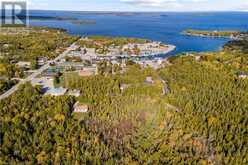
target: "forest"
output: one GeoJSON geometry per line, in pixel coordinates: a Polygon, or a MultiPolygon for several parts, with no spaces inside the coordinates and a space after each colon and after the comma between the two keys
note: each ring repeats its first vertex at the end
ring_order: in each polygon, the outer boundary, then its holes
{"type": "Polygon", "coordinates": [[[154,70],[148,67],[144,68],[131,62],[127,62],[127,67],[124,73],[117,68],[114,75],[103,61],[99,75],[86,77],[80,77],[75,74],[64,74],[60,82],[62,86],[71,89],[81,89],[81,95],[77,98],[70,96],[63,96],[57,97],[43,96],[40,86],[33,87],[28,83],[21,86],[18,92],[4,100],[0,101],[0,123],[1,127],[0,134],[0,164],[123,164],[198,164],[202,165],[221,164],[235,165],[240,164],[248,164],[248,117],[248,79],[239,78],[238,72],[248,72],[248,56],[243,52],[225,50],[211,53],[197,53],[190,55],[179,55],[168,58],[168,65],[158,70],[154,70]],[[73,113],[73,105],[78,101],[89,105],[89,113],[73,113]],[[166,83],[169,89],[167,93],[162,92],[166,83]],[[151,78],[153,82],[147,82],[147,77],[151,78]]]}

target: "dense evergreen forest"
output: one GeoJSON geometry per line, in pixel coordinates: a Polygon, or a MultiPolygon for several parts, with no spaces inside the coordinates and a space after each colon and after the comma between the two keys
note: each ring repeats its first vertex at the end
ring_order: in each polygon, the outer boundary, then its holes
{"type": "Polygon", "coordinates": [[[111,74],[107,68],[103,68],[100,75],[87,77],[80,77],[74,74],[64,74],[60,83],[65,87],[72,89],[79,89],[83,92],[79,98],[68,96],[53,97],[49,96],[43,96],[39,86],[33,87],[29,84],[25,84],[12,96],[0,102],[0,122],[1,126],[0,135],[0,164],[203,164],[235,164],[248,164],[248,110],[248,79],[238,77],[239,73],[248,72],[248,57],[244,52],[224,50],[220,52],[195,54],[186,56],[181,55],[169,58],[166,66],[158,70],[154,70],[150,68],[142,68],[138,65],[129,62],[125,73],[118,72],[111,74]],[[90,109],[89,113],[79,114],[73,113],[73,105],[78,100],[89,105],[90,109]],[[146,77],[152,77],[153,83],[146,82],[146,77]],[[169,91],[164,93],[165,82],[169,91]],[[120,88],[125,84],[126,88],[120,88]]]}

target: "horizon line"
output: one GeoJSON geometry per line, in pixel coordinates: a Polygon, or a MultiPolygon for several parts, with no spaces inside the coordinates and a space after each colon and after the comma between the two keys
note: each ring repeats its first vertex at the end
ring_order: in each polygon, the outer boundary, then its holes
{"type": "Polygon", "coordinates": [[[194,10],[190,11],[192,10],[176,11],[178,10],[172,11],[117,11],[111,10],[113,11],[109,10],[77,10],[61,9],[27,9],[30,11],[35,11],[33,10],[42,11],[59,11],[76,12],[97,12],[101,13],[99,12],[105,13],[103,12],[108,13],[110,12],[115,13],[162,13],[169,12],[167,13],[171,12],[175,13],[179,12],[178,13],[186,12],[191,13],[204,12],[208,13],[206,12],[248,12],[248,11],[244,10],[201,10],[203,11],[198,10],[194,10]]]}

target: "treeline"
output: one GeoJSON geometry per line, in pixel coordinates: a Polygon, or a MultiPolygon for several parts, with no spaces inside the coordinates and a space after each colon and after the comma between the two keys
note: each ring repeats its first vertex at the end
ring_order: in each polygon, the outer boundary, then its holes
{"type": "Polygon", "coordinates": [[[54,31],[56,30],[51,31],[44,29],[44,31],[40,31],[38,32],[34,31],[30,31],[30,33],[24,34],[21,33],[23,32],[19,32],[19,34],[11,35],[12,34],[7,35],[7,34],[0,35],[0,47],[1,55],[5,60],[12,61],[30,61],[35,60],[39,57],[46,57],[50,59],[56,57],[57,53],[59,53],[55,51],[60,49],[60,52],[62,49],[67,47],[77,39],[77,37],[74,37],[70,36],[63,32],[59,31],[54,31]]]}

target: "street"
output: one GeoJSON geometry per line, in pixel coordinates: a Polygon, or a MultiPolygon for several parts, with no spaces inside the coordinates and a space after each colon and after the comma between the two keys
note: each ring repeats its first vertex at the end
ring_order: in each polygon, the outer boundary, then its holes
{"type": "Polygon", "coordinates": [[[69,47],[61,54],[53,60],[49,61],[48,63],[44,65],[35,72],[26,78],[21,81],[10,89],[0,96],[0,100],[2,100],[8,97],[17,91],[20,85],[30,81],[32,80],[43,72],[48,69],[51,63],[55,63],[59,60],[63,58],[72,50],[73,50],[76,44],[77,43],[74,43],[69,47]]]}

